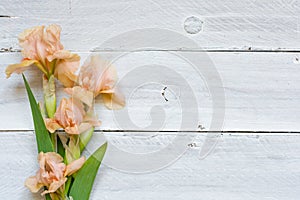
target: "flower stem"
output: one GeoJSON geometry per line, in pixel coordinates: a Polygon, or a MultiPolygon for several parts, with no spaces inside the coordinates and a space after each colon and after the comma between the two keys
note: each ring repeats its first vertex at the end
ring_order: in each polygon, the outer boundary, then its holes
{"type": "Polygon", "coordinates": [[[68,179],[65,185],[64,195],[67,196],[68,196],[69,190],[73,180],[73,177],[68,177],[68,179]]]}
{"type": "MultiPolygon", "coordinates": [[[[55,79],[53,75],[48,78],[48,80],[44,75],[43,78],[43,89],[45,105],[46,110],[48,118],[53,118],[56,111],[56,103],[55,84],[55,79]]],[[[50,133],[50,135],[54,148],[55,152],[57,152],[57,134],[55,133],[50,133]]]]}
{"type": "Polygon", "coordinates": [[[54,147],[55,152],[57,152],[57,133],[50,133],[52,142],[54,147]]]}

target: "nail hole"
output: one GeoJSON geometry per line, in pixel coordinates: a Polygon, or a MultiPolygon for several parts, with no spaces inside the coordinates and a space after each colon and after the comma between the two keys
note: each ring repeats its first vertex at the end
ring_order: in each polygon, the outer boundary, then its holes
{"type": "Polygon", "coordinates": [[[198,129],[203,130],[206,128],[201,124],[199,124],[198,127],[198,129]]]}

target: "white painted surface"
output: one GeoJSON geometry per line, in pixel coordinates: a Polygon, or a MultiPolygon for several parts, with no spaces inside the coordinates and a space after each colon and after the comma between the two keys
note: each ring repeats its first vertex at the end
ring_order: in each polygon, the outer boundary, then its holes
{"type": "MultiPolygon", "coordinates": [[[[0,33],[1,38],[0,47],[18,49],[16,35],[26,28],[40,24],[60,23],[63,27],[63,38],[65,46],[69,49],[82,51],[98,49],[125,49],[132,48],[124,41],[116,44],[100,45],[104,42],[113,37],[132,30],[150,28],[167,29],[184,35],[196,41],[199,46],[205,49],[219,50],[224,49],[241,50],[256,49],[267,50],[300,49],[299,34],[299,4],[298,0],[285,1],[281,0],[259,0],[224,0],[205,0],[167,1],[151,0],[131,1],[125,0],[101,1],[95,0],[83,1],[77,0],[65,1],[61,0],[41,2],[42,1],[20,0],[13,3],[9,0],[2,0],[0,4],[0,14],[10,16],[12,18],[1,18],[0,23],[0,33]],[[192,16],[198,17],[203,23],[203,31],[193,36],[185,32],[183,24],[186,19],[192,16]]],[[[166,49],[192,49],[196,48],[181,41],[176,41],[163,33],[149,31],[147,37],[135,37],[137,43],[146,42],[148,38],[157,37],[161,38],[161,45],[166,49]]]]}
{"type": "MultiPolygon", "coordinates": [[[[225,98],[225,108],[224,131],[300,131],[300,106],[299,102],[300,96],[299,85],[300,65],[294,62],[300,55],[296,53],[209,53],[208,55],[214,64],[223,83],[225,98]]],[[[188,104],[190,90],[183,85],[183,80],[187,81],[198,101],[199,114],[199,121],[208,131],[212,120],[211,116],[212,110],[211,93],[205,84],[211,77],[201,77],[196,73],[195,68],[176,54],[165,52],[146,52],[130,53],[114,61],[120,78],[123,92],[127,98],[127,107],[130,119],[135,125],[126,124],[120,127],[120,121],[115,121],[114,116],[119,116],[119,111],[113,112],[103,107],[100,103],[101,97],[95,109],[103,123],[100,129],[109,130],[131,130],[140,129],[145,130],[151,123],[150,111],[155,106],[160,106],[165,110],[166,118],[163,126],[158,125],[147,128],[152,131],[161,130],[183,130],[180,128],[182,117],[182,101],[178,98],[187,96],[188,104]],[[137,70],[143,66],[153,64],[169,67],[163,71],[163,78],[157,81],[155,74],[150,78],[151,82],[144,81],[145,78],[137,70]],[[168,89],[165,94],[169,101],[165,101],[161,93],[166,85],[173,91],[173,95],[168,89]],[[127,73],[132,73],[134,78],[127,78],[127,73]],[[137,79],[141,80],[142,84],[135,84],[137,79]],[[180,75],[176,79],[175,72],[180,75]]],[[[3,72],[0,79],[0,96],[5,98],[1,99],[0,108],[5,115],[0,115],[0,130],[32,130],[32,123],[27,98],[21,77],[14,74],[10,79],[6,79],[3,72]],[[18,110],[18,115],[10,110],[18,110]]],[[[41,86],[40,73],[35,70],[26,73],[40,101],[42,93],[38,90],[41,86]]],[[[2,61],[0,65],[3,70],[7,64],[17,62],[20,53],[1,53],[0,57],[2,61]]],[[[184,129],[191,131],[198,130],[198,124],[190,124],[184,129]]],[[[186,53],[201,60],[204,54],[199,52],[186,53]]],[[[152,113],[155,118],[162,118],[163,114],[159,109],[152,113]]],[[[101,53],[104,57],[112,58],[115,53],[101,53]]],[[[79,53],[84,60],[89,53],[79,53]]],[[[205,69],[205,61],[202,67],[200,60],[199,70],[205,69]]],[[[195,107],[190,107],[187,112],[195,112],[195,107]]],[[[148,70],[144,76],[150,76],[148,70]]],[[[218,107],[215,109],[223,109],[218,107]]]]}
{"type": "MultiPolygon", "coordinates": [[[[202,135],[195,140],[195,147],[188,147],[186,154],[172,165],[160,171],[144,174],[130,174],[119,172],[104,165],[101,168],[96,180],[91,199],[96,200],[105,199],[132,199],[137,200],[142,198],[147,200],[158,199],[187,199],[196,200],[201,199],[216,200],[231,199],[236,200],[245,199],[249,200],[264,199],[297,200],[299,196],[300,172],[299,168],[300,158],[299,136],[244,136],[238,135],[234,136],[224,135],[213,153],[203,160],[197,158],[204,136],[202,135]]],[[[34,138],[32,132],[12,132],[3,134],[0,143],[2,148],[0,170],[2,184],[0,188],[0,196],[5,199],[41,199],[36,195],[32,195],[23,185],[26,176],[34,174],[37,167],[35,154],[36,150],[34,138]]],[[[127,137],[117,133],[104,133],[109,141],[128,151],[138,152],[141,146],[146,151],[161,148],[165,143],[166,133],[147,139],[135,139],[129,132],[127,137]]]]}
{"type": "MultiPolygon", "coordinates": [[[[5,66],[20,61],[20,53],[7,51],[18,51],[17,35],[26,28],[43,24],[59,23],[62,27],[62,40],[66,48],[79,53],[84,60],[92,50],[113,61],[122,80],[122,89],[128,100],[127,108],[133,124],[120,125],[121,121],[116,121],[113,114],[119,116],[120,112],[112,113],[98,104],[96,110],[103,124],[99,129],[105,131],[105,135],[109,142],[131,153],[143,153],[156,150],[166,146],[177,133],[164,131],[180,131],[181,117],[180,97],[186,97],[189,91],[182,88],[185,84],[172,72],[176,72],[189,83],[197,99],[199,111],[197,124],[189,123],[185,129],[186,133],[199,135],[182,157],[173,164],[157,172],[138,175],[123,173],[104,165],[97,178],[91,198],[92,200],[109,199],[162,199],[251,200],[257,199],[270,200],[299,200],[300,174],[299,168],[300,164],[300,122],[300,78],[299,1],[267,0],[214,0],[132,1],[123,0],[119,1],[82,1],[78,0],[66,1],[35,1],[27,0],[19,1],[1,0],[0,5],[0,101],[0,156],[0,199],[42,199],[37,195],[32,195],[23,185],[25,178],[33,174],[37,170],[35,141],[32,132],[32,122],[28,103],[21,77],[16,75],[6,81],[4,73],[5,66]],[[214,77],[198,75],[189,61],[196,60],[200,70],[207,69],[207,54],[210,58],[222,81],[225,98],[225,115],[223,129],[216,129],[230,132],[230,134],[222,136],[213,153],[203,160],[197,159],[206,134],[190,131],[200,131],[198,125],[205,127],[204,131],[210,131],[212,108],[210,91],[207,87],[207,79],[214,83],[214,77]],[[134,85],[135,78],[126,78],[126,74],[132,72],[144,65],[157,65],[169,67],[166,71],[161,68],[162,79],[155,81],[155,73],[147,75],[153,82],[138,86],[134,85]],[[159,106],[164,109],[166,116],[163,125],[156,121],[162,118],[162,112],[158,110],[149,111],[155,106],[159,106]],[[169,102],[165,101],[161,93],[164,86],[168,87],[165,94],[169,102]],[[199,19],[188,20],[192,16],[199,19]],[[109,132],[117,129],[122,132],[109,132]]],[[[40,75],[35,69],[25,73],[37,97],[41,100],[41,90],[40,75]]],[[[137,73],[136,78],[146,79],[145,75],[137,73]]],[[[104,138],[95,138],[95,145],[104,138]]],[[[213,85],[212,89],[220,89],[218,85],[213,85]]],[[[187,112],[193,113],[195,109],[191,108],[187,112]]]]}

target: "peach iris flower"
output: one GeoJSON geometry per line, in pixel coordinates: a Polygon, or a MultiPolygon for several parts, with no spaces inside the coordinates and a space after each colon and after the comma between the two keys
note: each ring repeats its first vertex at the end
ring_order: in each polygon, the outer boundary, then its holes
{"type": "Polygon", "coordinates": [[[54,115],[54,118],[49,119],[49,118],[45,119],[45,123],[48,130],[52,133],[56,131],[57,129],[62,128],[64,129],[66,133],[71,134],[79,134],[92,127],[92,126],[96,126],[100,125],[100,122],[99,122],[93,117],[88,116],[85,111],[82,103],[76,99],[70,98],[69,99],[63,98],[61,101],[59,106],[54,115]]]}
{"type": "Polygon", "coordinates": [[[66,88],[65,90],[67,93],[80,100],[89,106],[91,106],[95,97],[101,94],[103,98],[104,104],[110,109],[119,109],[125,106],[125,100],[123,95],[117,90],[116,85],[118,79],[116,70],[109,62],[104,60],[98,55],[91,55],[87,60],[81,68],[78,78],[78,86],[71,88],[66,88]]]}
{"type": "Polygon", "coordinates": [[[37,67],[49,78],[53,74],[62,82],[65,87],[71,87],[76,79],[77,81],[77,76],[74,75],[78,69],[80,64],[80,58],[77,54],[73,54],[63,49],[63,46],[60,42],[60,36],[61,30],[60,26],[56,25],[51,25],[46,28],[46,30],[44,26],[39,26],[28,29],[19,35],[19,44],[22,48],[22,54],[24,58],[21,63],[9,65],[6,70],[7,79],[13,73],[21,73],[27,69],[33,66],[37,67]]]}
{"type": "Polygon", "coordinates": [[[43,186],[46,186],[48,190],[46,190],[41,194],[43,195],[48,193],[52,193],[56,192],[59,188],[63,186],[67,180],[67,176],[69,176],[73,174],[81,168],[85,161],[84,156],[72,162],[66,166],[63,162],[63,158],[59,154],[52,152],[45,153],[41,152],[38,156],[39,168],[35,176],[30,177],[26,180],[25,185],[34,193],[38,192],[43,186]]]}

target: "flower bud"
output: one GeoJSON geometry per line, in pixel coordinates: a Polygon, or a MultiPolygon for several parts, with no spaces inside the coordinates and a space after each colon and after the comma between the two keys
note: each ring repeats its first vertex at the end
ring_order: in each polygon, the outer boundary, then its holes
{"type": "Polygon", "coordinates": [[[44,98],[46,110],[49,118],[53,118],[56,111],[56,103],[55,86],[55,79],[53,75],[51,75],[49,79],[49,81],[44,75],[43,78],[43,86],[44,98]]]}
{"type": "Polygon", "coordinates": [[[81,153],[86,146],[90,140],[92,136],[94,131],[94,127],[92,127],[90,128],[84,132],[79,135],[79,139],[81,140],[79,142],[80,148],[81,153]]]}

